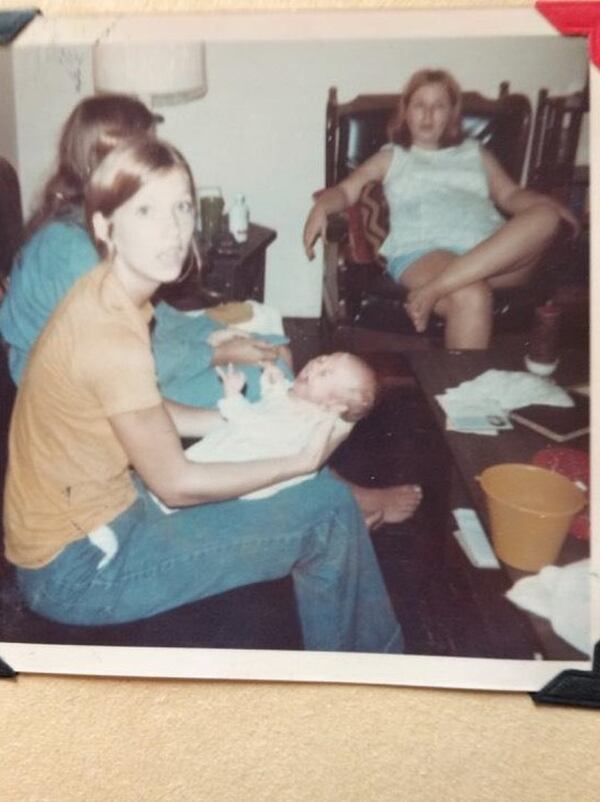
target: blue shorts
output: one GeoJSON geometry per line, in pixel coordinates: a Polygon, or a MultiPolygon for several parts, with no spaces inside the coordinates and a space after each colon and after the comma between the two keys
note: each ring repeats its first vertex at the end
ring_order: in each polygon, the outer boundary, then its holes
{"type": "Polygon", "coordinates": [[[447,250],[457,255],[461,255],[466,252],[466,249],[452,248],[430,248],[419,249],[395,256],[388,262],[386,269],[390,276],[397,282],[399,282],[404,272],[416,261],[425,255],[435,250],[447,250]]]}

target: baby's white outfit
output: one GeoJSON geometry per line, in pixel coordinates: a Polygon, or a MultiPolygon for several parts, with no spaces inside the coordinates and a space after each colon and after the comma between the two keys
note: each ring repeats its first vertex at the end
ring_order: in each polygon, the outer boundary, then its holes
{"type": "MultiPolygon", "coordinates": [[[[328,418],[335,421],[335,431],[348,432],[352,428],[352,424],[342,420],[338,415],[323,409],[316,404],[291,396],[288,391],[292,385],[286,378],[273,384],[262,374],[261,381],[261,400],[251,403],[240,394],[219,400],[218,407],[225,421],[185,451],[188,459],[198,462],[237,462],[286,456],[297,453],[308,441],[318,423],[328,418]]],[[[267,497],[285,488],[315,476],[314,472],[276,483],[244,495],[242,499],[257,499],[267,497]]]]}
{"type": "Polygon", "coordinates": [[[392,150],[392,159],[383,183],[383,189],[390,211],[390,233],[381,246],[380,253],[390,261],[393,257],[412,252],[446,249],[459,253],[464,253],[489,236],[505,222],[489,197],[489,186],[478,143],[471,139],[465,139],[460,145],[433,150],[413,146],[408,150],[396,145],[388,145],[383,148],[392,150]]]}

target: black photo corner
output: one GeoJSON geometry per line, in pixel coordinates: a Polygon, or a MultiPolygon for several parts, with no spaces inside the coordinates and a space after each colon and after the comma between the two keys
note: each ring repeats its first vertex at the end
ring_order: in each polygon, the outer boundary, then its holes
{"type": "Polygon", "coordinates": [[[595,644],[592,667],[589,671],[574,669],[568,669],[561,672],[539,691],[531,694],[532,700],[537,704],[552,704],[600,709],[600,640],[595,644]]]}
{"type": "Polygon", "coordinates": [[[35,16],[40,13],[38,9],[33,8],[10,11],[0,11],[0,45],[6,45],[13,41],[35,16]]]}

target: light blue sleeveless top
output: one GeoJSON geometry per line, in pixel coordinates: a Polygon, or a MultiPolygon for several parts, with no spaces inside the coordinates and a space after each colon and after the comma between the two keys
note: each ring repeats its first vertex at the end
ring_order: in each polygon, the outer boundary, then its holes
{"type": "Polygon", "coordinates": [[[429,150],[414,146],[407,150],[397,145],[384,146],[392,149],[392,161],[383,182],[384,193],[390,209],[390,233],[381,246],[380,253],[388,259],[410,252],[443,249],[465,252],[489,236],[503,224],[504,220],[490,199],[487,177],[481,158],[479,143],[467,138],[461,145],[435,150],[429,150]]]}

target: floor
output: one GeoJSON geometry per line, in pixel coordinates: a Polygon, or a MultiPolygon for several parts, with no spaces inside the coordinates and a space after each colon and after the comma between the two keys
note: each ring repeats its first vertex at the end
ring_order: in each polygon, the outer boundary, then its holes
{"type": "MultiPolygon", "coordinates": [[[[334,463],[339,472],[358,484],[387,485],[405,482],[421,483],[424,491],[424,501],[417,515],[409,522],[384,527],[373,535],[374,546],[398,617],[404,629],[408,653],[417,654],[531,659],[539,648],[528,619],[502,596],[508,584],[503,572],[479,570],[469,564],[452,535],[449,498],[449,459],[442,439],[400,353],[391,357],[394,370],[389,370],[389,359],[373,354],[366,356],[379,368],[387,362],[387,386],[374,412],[356,426],[351,436],[334,455],[334,463]],[[397,381],[391,381],[390,373],[395,373],[397,381]]],[[[287,319],[286,329],[291,338],[296,370],[321,349],[320,331],[316,320],[287,319]]]]}

